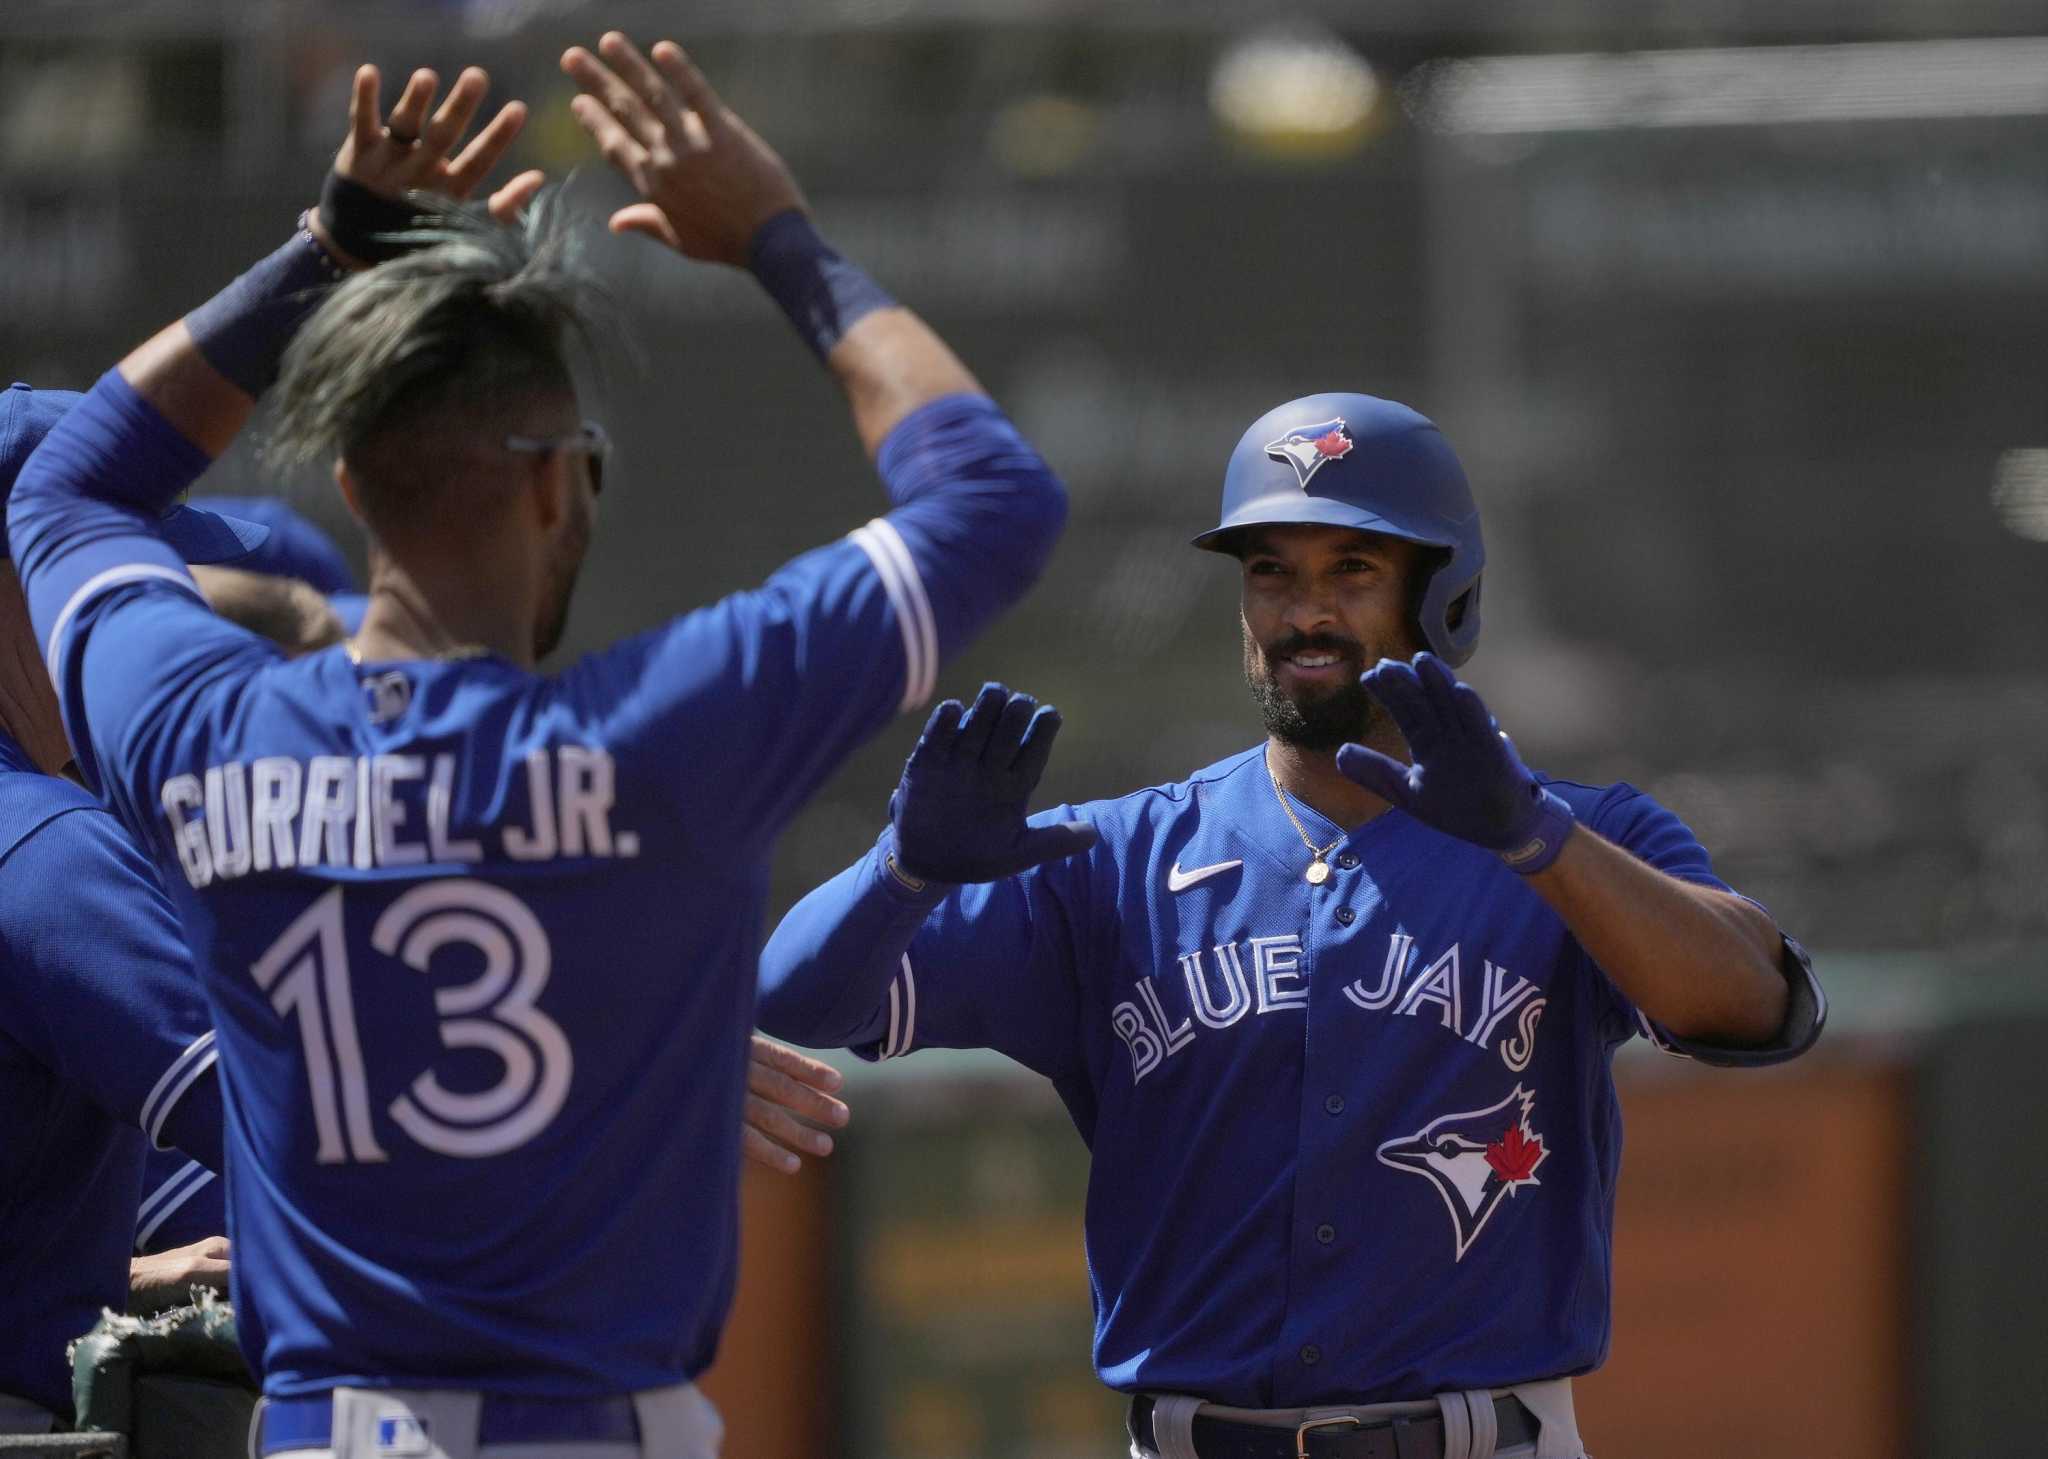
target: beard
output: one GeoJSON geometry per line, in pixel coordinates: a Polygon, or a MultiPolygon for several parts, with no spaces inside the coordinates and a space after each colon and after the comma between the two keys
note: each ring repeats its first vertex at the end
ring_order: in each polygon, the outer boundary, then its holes
{"type": "Polygon", "coordinates": [[[1356,676],[1382,656],[1354,640],[1336,635],[1289,633],[1270,645],[1258,645],[1247,626],[1242,629],[1245,677],[1268,734],[1289,745],[1308,751],[1333,752],[1347,742],[1367,742],[1381,711],[1356,676]],[[1347,680],[1326,689],[1310,689],[1291,695],[1279,682],[1277,663],[1294,654],[1319,651],[1338,655],[1353,667],[1347,680]]]}

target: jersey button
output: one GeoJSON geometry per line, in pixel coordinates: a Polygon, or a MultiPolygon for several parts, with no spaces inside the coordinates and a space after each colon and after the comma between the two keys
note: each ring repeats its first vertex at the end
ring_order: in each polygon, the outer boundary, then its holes
{"type": "Polygon", "coordinates": [[[1321,1354],[1319,1347],[1313,1344],[1303,1345],[1300,1351],[1299,1356],[1302,1363],[1307,1366],[1314,1366],[1320,1362],[1321,1354]]]}
{"type": "Polygon", "coordinates": [[[1336,1230],[1333,1225],[1326,1223],[1317,1226],[1315,1234],[1317,1239],[1321,1244],[1330,1245],[1336,1239],[1336,1230]]]}
{"type": "Polygon", "coordinates": [[[1354,910],[1347,906],[1340,906],[1335,913],[1336,920],[1342,925],[1348,926],[1355,920],[1356,914],[1354,910]]]}
{"type": "Polygon", "coordinates": [[[1342,1113],[1345,1107],[1345,1099],[1339,1094],[1333,1093],[1325,1097],[1324,1107],[1327,1113],[1334,1116],[1342,1113]]]}
{"type": "Polygon", "coordinates": [[[1338,865],[1341,869],[1348,870],[1355,869],[1359,864],[1359,859],[1355,854],[1347,852],[1338,857],[1338,865]]]}

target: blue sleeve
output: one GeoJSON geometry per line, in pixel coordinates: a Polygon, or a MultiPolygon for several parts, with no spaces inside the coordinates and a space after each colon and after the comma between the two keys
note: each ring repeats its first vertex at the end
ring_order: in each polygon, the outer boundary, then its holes
{"type": "Polygon", "coordinates": [[[153,719],[173,709],[196,714],[209,688],[282,656],[274,646],[216,616],[201,598],[183,562],[157,529],[159,512],[206,468],[208,459],[112,370],[51,431],[23,468],[7,506],[7,537],[85,783],[112,801],[132,826],[147,824],[123,798],[124,788],[146,797],[147,768],[129,763],[138,745],[164,740],[146,733],[153,719]]]}
{"type": "Polygon", "coordinates": [[[137,1208],[134,1247],[136,1255],[151,1255],[226,1234],[224,1186],[215,1171],[176,1148],[151,1152],[146,1163],[142,1198],[137,1208]]]}
{"type": "MultiPolygon", "coordinates": [[[[1774,1039],[1761,1046],[1735,1047],[1679,1037],[1637,1009],[1608,981],[1608,990],[1644,1035],[1665,1052],[1714,1065],[1737,1067],[1775,1064],[1797,1057],[1815,1044],[1825,1023],[1826,999],[1807,953],[1799,943],[1781,932],[1784,945],[1781,962],[1790,993],[1785,1021],[1774,1039]]],[[[1626,784],[1617,784],[1599,799],[1585,819],[1588,827],[1653,867],[1676,878],[1724,891],[1733,891],[1714,873],[1708,853],[1680,818],[1647,795],[1626,784]]]]}
{"type": "Polygon", "coordinates": [[[1065,493],[1045,463],[990,400],[956,395],[930,403],[902,421],[883,443],[877,461],[895,508],[839,541],[793,560],[764,583],[592,656],[564,673],[561,683],[614,749],[638,746],[642,764],[672,765],[676,785],[690,788],[692,816],[749,825],[765,835],[781,825],[855,747],[896,713],[919,708],[933,693],[939,665],[1025,594],[1041,572],[1065,522],[1065,493]]]}
{"type": "MultiPolygon", "coordinates": [[[[950,888],[937,898],[907,894],[883,867],[887,836],[866,857],[805,897],[781,922],[763,952],[757,1021],[765,1033],[812,1047],[847,1047],[865,1058],[895,1058],[919,1048],[990,1048],[1058,1081],[1080,1062],[1080,930],[1086,902],[1084,856],[1058,862],[998,882],[950,888]]],[[[1075,817],[1071,806],[1031,817],[1036,825],[1075,817]]]]}
{"type": "Polygon", "coordinates": [[[69,1085],[81,1089],[113,1118],[140,1127],[157,1147],[176,1145],[216,1170],[221,1163],[221,1110],[211,1025],[177,919],[149,864],[104,809],[83,805],[52,816],[15,845],[0,864],[0,1021],[15,1040],[69,1085]]]}

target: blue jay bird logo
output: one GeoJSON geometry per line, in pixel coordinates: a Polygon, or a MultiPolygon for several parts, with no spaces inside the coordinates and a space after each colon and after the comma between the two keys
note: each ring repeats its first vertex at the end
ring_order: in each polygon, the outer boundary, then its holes
{"type": "Polygon", "coordinates": [[[1350,453],[1355,444],[1343,418],[1336,419],[1292,431],[1264,447],[1268,457],[1292,464],[1304,491],[1313,475],[1329,462],[1341,459],[1350,453]]]}
{"type": "Polygon", "coordinates": [[[1550,1152],[1529,1123],[1536,1096],[1518,1085],[1506,1099],[1484,1109],[1438,1117],[1416,1134],[1382,1144],[1376,1153],[1384,1165],[1429,1179],[1451,1214],[1456,1234],[1456,1260],[1461,1259],[1499,1206],[1522,1187],[1541,1184],[1534,1172],[1550,1152]]]}

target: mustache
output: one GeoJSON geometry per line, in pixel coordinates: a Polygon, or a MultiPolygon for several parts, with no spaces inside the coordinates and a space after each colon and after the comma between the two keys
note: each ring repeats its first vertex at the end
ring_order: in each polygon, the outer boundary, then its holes
{"type": "Polygon", "coordinates": [[[1295,632],[1271,643],[1261,645],[1261,651],[1269,659],[1290,657],[1307,652],[1326,652],[1356,659],[1363,657],[1363,646],[1355,640],[1329,633],[1306,634],[1295,632]]]}

